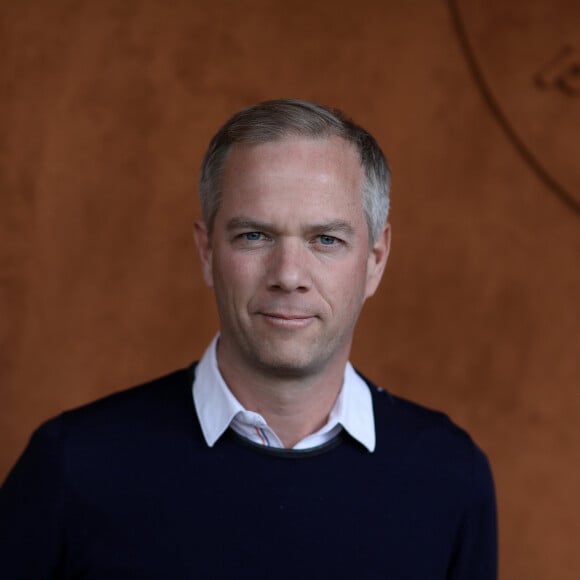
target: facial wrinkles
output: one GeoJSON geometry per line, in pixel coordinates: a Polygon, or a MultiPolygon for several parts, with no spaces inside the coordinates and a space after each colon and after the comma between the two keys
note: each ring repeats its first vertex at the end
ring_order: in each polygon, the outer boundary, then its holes
{"type": "MultiPolygon", "coordinates": [[[[331,197],[335,191],[345,188],[358,193],[351,198],[351,205],[358,204],[357,198],[360,194],[360,205],[362,209],[362,188],[365,180],[362,165],[357,163],[359,171],[336,170],[336,157],[313,153],[308,149],[294,149],[293,153],[303,165],[303,171],[297,175],[293,166],[285,163],[285,159],[275,150],[266,150],[260,145],[237,145],[232,147],[231,154],[237,149],[251,151],[252,148],[261,148],[260,167],[253,166],[254,157],[249,164],[246,157],[243,162],[237,155],[231,155],[224,167],[223,183],[232,184],[239,193],[236,197],[242,202],[245,195],[264,189],[277,191],[279,196],[286,195],[292,199],[298,189],[308,192],[324,192],[331,197]],[[260,171],[262,164],[267,166],[272,170],[265,173],[260,171]]],[[[340,144],[343,151],[344,161],[349,162],[353,153],[358,160],[355,148],[338,137],[332,140],[340,144]]],[[[264,208],[270,211],[278,211],[277,202],[271,199],[265,202],[274,205],[264,208]]]]}
{"type": "Polygon", "coordinates": [[[282,235],[277,238],[268,251],[266,278],[261,290],[250,302],[249,307],[251,313],[276,313],[284,315],[311,316],[323,318],[328,309],[328,305],[316,276],[316,258],[309,249],[301,236],[282,235]]]}
{"type": "MultiPolygon", "coordinates": [[[[350,299],[348,308],[357,305],[364,290],[361,286],[357,291],[344,293],[345,288],[338,287],[343,278],[335,279],[326,277],[324,268],[321,262],[334,260],[333,268],[338,268],[352,272],[353,267],[364,273],[366,269],[366,260],[360,261],[360,253],[350,248],[343,250],[348,255],[337,258],[327,255],[318,255],[305,248],[303,240],[299,238],[285,239],[279,243],[288,246],[293,246],[291,250],[283,250],[293,254],[291,258],[286,258],[294,261],[292,266],[300,271],[297,275],[302,275],[301,284],[290,290],[268,287],[258,294],[255,301],[250,303],[250,310],[261,310],[313,315],[322,320],[329,319],[337,314],[336,308],[344,308],[344,303],[336,303],[336,297],[339,293],[350,299]]],[[[273,251],[272,262],[280,258],[273,251]]],[[[364,279],[362,275],[353,277],[353,281],[359,279],[364,279]]]]}
{"type": "Polygon", "coordinates": [[[254,149],[234,150],[226,166],[224,203],[217,216],[213,239],[215,252],[214,273],[224,340],[228,337],[229,353],[234,356],[236,339],[250,360],[276,365],[322,364],[339,351],[344,353],[364,298],[369,247],[367,225],[359,194],[363,175],[347,146],[301,140],[298,149],[292,140],[254,149]],[[320,243],[319,235],[333,236],[339,240],[336,247],[329,248],[320,243]],[[294,319],[311,318],[311,322],[304,325],[276,321],[277,317],[294,319]],[[258,232],[258,238],[247,240],[236,237],[249,232],[258,232]]]}
{"type": "MultiPolygon", "coordinates": [[[[334,206],[324,198],[333,196],[331,191],[318,192],[318,198],[313,199],[312,207],[297,206],[293,203],[294,195],[289,191],[282,191],[275,196],[260,197],[261,186],[254,187],[255,196],[252,192],[246,193],[242,183],[240,195],[232,196],[234,206],[229,213],[235,215],[239,205],[239,215],[230,220],[226,229],[236,228],[261,231],[272,238],[267,249],[249,250],[269,253],[270,268],[284,267],[296,269],[296,275],[305,279],[296,283],[296,288],[285,292],[279,287],[275,293],[269,286],[268,292],[262,292],[249,306],[251,310],[263,308],[269,309],[310,310],[320,311],[318,315],[323,318],[326,312],[332,312],[332,302],[325,298],[325,288],[335,291],[340,290],[324,284],[324,270],[316,266],[334,261],[333,268],[352,267],[352,259],[360,263],[359,240],[353,232],[358,229],[367,227],[361,207],[352,202],[347,205],[347,213],[353,208],[359,209],[358,223],[351,224],[349,220],[343,220],[340,212],[328,214],[328,219],[320,219],[320,214],[334,206]],[[316,251],[308,247],[312,237],[322,234],[340,237],[343,245],[336,251],[316,251]],[[256,201],[252,204],[254,215],[250,216],[243,214],[249,198],[256,201]],[[326,307],[312,305],[314,292],[319,295],[326,307]],[[317,216],[317,224],[311,224],[309,218],[311,213],[317,216]],[[273,222],[268,219],[272,215],[277,216],[273,222]]],[[[317,183],[323,182],[329,189],[336,180],[323,173],[316,178],[317,183]]],[[[280,182],[279,190],[286,186],[287,178],[277,173],[276,180],[280,182]]],[[[368,241],[365,235],[364,242],[367,247],[368,241]]]]}

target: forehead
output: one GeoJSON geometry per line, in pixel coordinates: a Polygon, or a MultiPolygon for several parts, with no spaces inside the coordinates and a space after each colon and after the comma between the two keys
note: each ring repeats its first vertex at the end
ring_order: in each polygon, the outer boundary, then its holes
{"type": "Polygon", "coordinates": [[[310,138],[291,136],[276,141],[258,144],[235,144],[229,151],[224,164],[222,180],[222,204],[238,203],[250,203],[258,197],[267,197],[281,202],[294,196],[298,200],[304,201],[304,194],[311,194],[312,200],[324,198],[328,203],[340,204],[346,202],[362,206],[362,188],[364,176],[359,154],[354,145],[339,137],[321,138],[310,138]]]}

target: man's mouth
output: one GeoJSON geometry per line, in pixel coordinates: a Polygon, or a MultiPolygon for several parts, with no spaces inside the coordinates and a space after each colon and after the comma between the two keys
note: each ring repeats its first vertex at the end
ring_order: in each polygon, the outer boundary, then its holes
{"type": "Polygon", "coordinates": [[[264,320],[273,325],[280,328],[295,329],[303,328],[309,325],[315,320],[316,316],[304,313],[278,312],[262,312],[258,313],[264,318],[264,320]]]}

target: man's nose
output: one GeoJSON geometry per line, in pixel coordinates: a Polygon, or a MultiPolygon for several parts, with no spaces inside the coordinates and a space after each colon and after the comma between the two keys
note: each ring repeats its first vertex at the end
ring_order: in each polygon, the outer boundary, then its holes
{"type": "Polygon", "coordinates": [[[308,251],[301,240],[290,239],[292,240],[278,240],[275,247],[270,255],[268,278],[269,288],[282,290],[288,292],[297,290],[306,291],[310,287],[311,281],[309,273],[309,258],[308,251]]]}

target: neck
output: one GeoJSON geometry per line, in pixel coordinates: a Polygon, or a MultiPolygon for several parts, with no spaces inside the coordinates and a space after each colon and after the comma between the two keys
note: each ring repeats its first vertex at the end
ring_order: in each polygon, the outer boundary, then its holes
{"type": "Polygon", "coordinates": [[[320,429],[327,421],[341,388],[347,359],[329,365],[319,372],[295,376],[281,376],[245,366],[237,361],[232,361],[221,353],[218,344],[218,366],[227,385],[245,409],[260,413],[281,440],[285,448],[291,448],[301,440],[320,429]]]}

